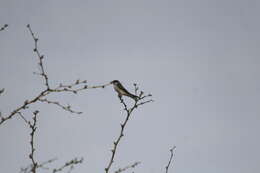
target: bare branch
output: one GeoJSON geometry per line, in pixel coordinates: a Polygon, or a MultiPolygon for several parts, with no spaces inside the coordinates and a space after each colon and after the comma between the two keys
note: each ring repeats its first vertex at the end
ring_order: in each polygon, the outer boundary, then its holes
{"type": "Polygon", "coordinates": [[[120,168],[116,171],[113,173],[120,173],[126,171],[126,170],[134,168],[140,164],[142,163],[140,162],[136,162],[123,168],[120,168]]]}
{"type": "Polygon", "coordinates": [[[32,165],[31,163],[31,167],[30,172],[35,173],[36,173],[36,169],[38,168],[38,165],[35,159],[34,155],[36,148],[35,150],[34,141],[34,136],[37,128],[36,124],[37,126],[37,116],[39,112],[38,110],[37,110],[33,112],[33,115],[32,122],[27,120],[22,114],[23,113],[18,112],[18,113],[24,121],[29,127],[31,129],[30,138],[30,146],[31,150],[29,156],[29,160],[30,158],[32,165]]]}
{"type": "Polygon", "coordinates": [[[41,55],[38,49],[38,40],[39,40],[35,35],[32,30],[30,25],[28,23],[27,27],[29,30],[32,37],[33,38],[35,47],[34,47],[33,51],[36,52],[37,55],[39,59],[39,63],[40,69],[41,70],[40,75],[44,78],[45,84],[47,88],[47,90],[50,88],[47,74],[46,74],[43,64],[44,55],[41,55]]]}
{"type": "Polygon", "coordinates": [[[116,140],[115,140],[113,144],[114,144],[114,145],[111,151],[112,153],[110,160],[107,167],[105,168],[105,172],[108,173],[114,161],[114,159],[118,145],[121,139],[124,135],[124,130],[127,123],[131,114],[127,108],[127,106],[121,97],[118,98],[122,101],[121,102],[124,106],[125,110],[127,113],[126,119],[124,121],[121,125],[121,130],[119,135],[116,140]]]}
{"type": "Polygon", "coordinates": [[[57,87],[54,89],[46,89],[41,92],[35,97],[33,99],[24,101],[23,105],[15,109],[8,115],[4,117],[2,116],[0,120],[0,125],[4,123],[6,120],[10,119],[15,115],[22,110],[29,108],[29,104],[30,105],[37,102],[41,101],[42,103],[42,98],[52,93],[67,92],[71,92],[77,94],[77,92],[88,89],[100,88],[104,88],[109,85],[108,84],[102,85],[92,86],[88,87],[88,85],[86,88],[86,85],[80,88],[74,89],[72,87],[82,84],[80,83],[76,85],[75,84],[71,85],[67,85],[65,86],[61,85],[57,87]]]}
{"type": "Polygon", "coordinates": [[[34,114],[33,119],[33,123],[28,122],[30,123],[29,124],[31,129],[31,134],[30,132],[31,138],[30,144],[31,148],[31,153],[29,155],[29,159],[30,157],[33,166],[32,169],[32,173],[36,173],[37,166],[37,162],[35,161],[34,154],[35,150],[34,141],[34,135],[37,127],[36,126],[37,119],[37,115],[39,112],[40,111],[36,111],[32,114],[34,114]]]}
{"type": "Polygon", "coordinates": [[[170,155],[171,153],[169,161],[166,167],[165,166],[166,172],[167,173],[168,173],[168,170],[170,165],[172,161],[173,155],[173,150],[176,149],[176,146],[173,146],[170,150],[170,155]]]}
{"type": "Polygon", "coordinates": [[[56,92],[71,92],[75,94],[76,94],[80,91],[88,89],[104,88],[109,85],[110,85],[110,83],[102,85],[90,86],[89,87],[86,83],[88,82],[86,80],[80,81],[79,79],[77,80],[76,81],[76,82],[69,85],[60,84],[60,85],[51,91],[56,92]],[[76,88],[75,88],[76,86],[81,86],[76,88]]]}
{"type": "Polygon", "coordinates": [[[49,169],[51,168],[44,166],[47,165],[57,160],[57,158],[53,158],[53,159],[48,160],[37,165],[37,168],[48,169],[49,169]]]}
{"type": "Polygon", "coordinates": [[[27,109],[29,105],[36,102],[41,98],[44,96],[48,95],[51,92],[47,90],[43,90],[45,91],[42,91],[39,95],[34,98],[33,99],[24,101],[24,103],[19,107],[15,109],[8,115],[4,117],[1,117],[0,124],[0,125],[4,123],[6,120],[10,119],[15,115],[22,110],[27,109]]]}
{"type": "Polygon", "coordinates": [[[54,169],[53,168],[52,173],[55,173],[63,171],[64,169],[69,167],[69,173],[74,167],[74,166],[83,162],[83,158],[77,159],[79,158],[75,158],[73,159],[68,162],[67,162],[59,168],[54,169]]]}
{"type": "Polygon", "coordinates": [[[0,32],[1,31],[5,30],[8,26],[8,24],[6,24],[0,28],[0,32]]]}
{"type": "MultiPolygon", "coordinates": [[[[121,125],[121,129],[119,135],[116,139],[113,144],[114,144],[112,149],[111,150],[112,154],[108,164],[106,168],[105,167],[105,172],[108,173],[114,161],[114,160],[118,145],[124,135],[124,131],[126,126],[133,111],[133,110],[139,108],[137,107],[150,102],[153,100],[149,100],[144,102],[139,103],[139,101],[144,99],[145,97],[144,98],[141,98],[140,96],[142,96],[143,94],[142,90],[139,94],[138,93],[138,91],[139,89],[136,84],[134,84],[135,90],[135,94],[139,96],[139,98],[136,100],[135,101],[134,105],[130,108],[129,109],[127,105],[124,101],[122,97],[118,95],[118,97],[123,106],[126,113],[126,117],[122,124],[121,125]]],[[[147,96],[146,97],[152,97],[151,96],[151,95],[147,96]]]]}
{"type": "Polygon", "coordinates": [[[82,114],[82,112],[79,112],[72,110],[70,105],[66,106],[60,104],[59,102],[55,101],[51,101],[47,99],[39,99],[39,101],[44,102],[48,104],[52,104],[56,105],[64,110],[69,112],[72,113],[78,114],[82,114]]]}

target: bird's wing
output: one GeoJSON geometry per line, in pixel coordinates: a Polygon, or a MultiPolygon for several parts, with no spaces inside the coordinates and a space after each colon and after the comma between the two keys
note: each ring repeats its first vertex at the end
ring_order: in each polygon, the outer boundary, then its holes
{"type": "Polygon", "coordinates": [[[126,92],[126,94],[132,95],[126,88],[125,89],[121,83],[119,83],[118,86],[119,88],[125,92],[126,92]]]}

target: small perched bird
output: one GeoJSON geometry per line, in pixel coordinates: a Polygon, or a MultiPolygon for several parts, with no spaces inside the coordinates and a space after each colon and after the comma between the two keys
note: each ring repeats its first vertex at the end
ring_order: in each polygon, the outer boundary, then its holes
{"type": "Polygon", "coordinates": [[[132,94],[125,89],[121,83],[117,80],[114,80],[109,83],[113,84],[114,89],[118,94],[119,98],[120,97],[124,96],[122,95],[127,96],[135,100],[137,100],[139,97],[133,94],[132,94]]]}

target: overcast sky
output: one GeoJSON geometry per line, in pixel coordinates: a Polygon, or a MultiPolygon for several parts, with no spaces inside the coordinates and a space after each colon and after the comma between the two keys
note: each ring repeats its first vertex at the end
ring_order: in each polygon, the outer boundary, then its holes
{"type": "MultiPolygon", "coordinates": [[[[34,45],[26,26],[29,22],[39,38],[39,49],[46,57],[44,61],[52,86],[60,83],[74,81],[79,78],[88,80],[89,84],[103,84],[115,79],[119,80],[132,92],[132,83],[138,83],[141,89],[148,93],[152,93],[155,102],[144,106],[135,112],[126,129],[125,136],[119,146],[113,170],[137,161],[143,162],[135,169],[135,173],[154,173],[163,172],[169,158],[169,150],[172,145],[177,146],[172,167],[169,172],[180,173],[259,173],[260,149],[260,105],[260,84],[259,80],[260,64],[260,32],[259,16],[260,12],[260,1],[254,0],[91,0],[25,0],[0,0],[0,25],[9,24],[8,28],[0,33],[0,88],[5,88],[6,92],[0,98],[0,109],[4,115],[23,103],[27,99],[33,98],[43,87],[43,81],[32,73],[38,70],[36,57],[32,50],[34,45]]],[[[119,133],[120,123],[124,118],[122,107],[112,87],[108,87],[104,89],[88,90],[79,95],[67,94],[56,95],[50,98],[66,104],[71,104],[74,109],[85,112],[81,115],[72,115],[51,105],[35,105],[31,110],[40,109],[39,124],[36,139],[36,160],[43,161],[55,157],[60,159],[52,166],[58,166],[75,156],[84,157],[86,161],[73,172],[103,172],[108,162],[113,141],[119,133]]],[[[20,118],[14,118],[0,126],[0,173],[17,173],[20,168],[30,163],[28,157],[29,149],[29,130],[20,118]]]]}

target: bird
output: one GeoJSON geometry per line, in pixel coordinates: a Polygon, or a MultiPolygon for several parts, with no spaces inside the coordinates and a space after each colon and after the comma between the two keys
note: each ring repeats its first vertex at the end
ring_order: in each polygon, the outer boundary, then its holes
{"type": "Polygon", "coordinates": [[[117,95],[121,98],[124,94],[124,96],[127,96],[135,100],[136,101],[137,101],[139,97],[133,94],[132,94],[125,89],[121,83],[117,80],[114,80],[109,83],[112,84],[113,84],[114,90],[119,94],[117,95]]]}

